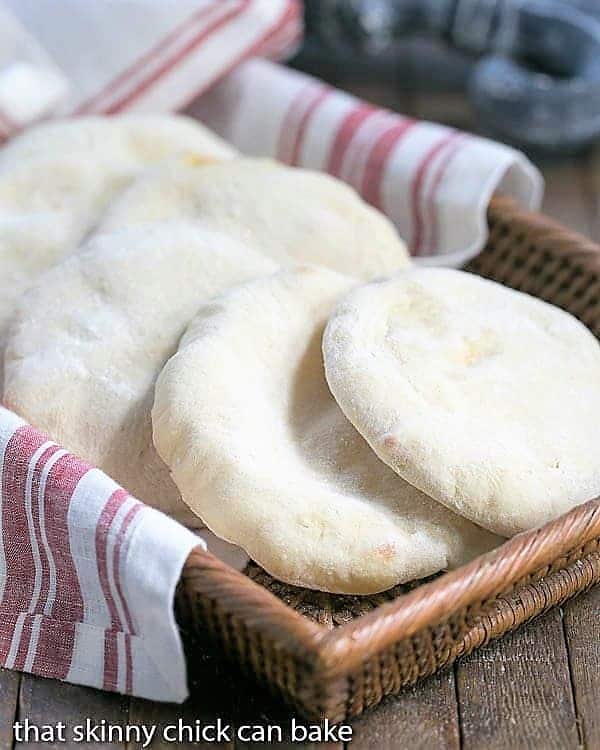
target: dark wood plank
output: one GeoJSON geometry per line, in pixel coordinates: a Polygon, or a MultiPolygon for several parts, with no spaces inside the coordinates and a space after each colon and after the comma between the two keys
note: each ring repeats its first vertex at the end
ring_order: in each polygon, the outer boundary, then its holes
{"type": "MultiPolygon", "coordinates": [[[[152,750],[164,750],[173,746],[164,735],[164,728],[177,723],[180,719],[187,725],[194,727],[197,721],[204,727],[216,724],[220,719],[232,741],[215,742],[201,741],[196,745],[187,735],[178,746],[185,748],[210,748],[219,747],[231,750],[235,747],[246,750],[266,745],[257,741],[243,741],[238,738],[238,733],[244,726],[246,735],[250,736],[251,729],[267,732],[267,727],[281,727],[283,741],[277,747],[311,748],[311,743],[291,742],[290,731],[293,714],[284,704],[271,696],[268,692],[240,674],[236,668],[224,663],[210,654],[208,643],[188,644],[187,656],[191,674],[190,698],[182,706],[162,705],[136,699],[131,700],[130,723],[135,724],[158,725],[158,731],[151,746],[152,750]]],[[[342,750],[342,745],[319,745],[330,750],[342,750]]],[[[132,744],[128,750],[138,750],[140,745],[132,744]]],[[[271,730],[276,739],[275,730],[271,730]]]]}
{"type": "Polygon", "coordinates": [[[586,594],[567,604],[564,613],[564,623],[575,699],[581,734],[586,748],[600,748],[600,587],[596,587],[586,594]]]}
{"type": "Polygon", "coordinates": [[[99,724],[103,719],[108,724],[123,726],[127,724],[129,704],[128,698],[84,687],[23,675],[21,681],[19,701],[19,720],[29,719],[30,723],[37,726],[54,725],[59,721],[64,723],[66,727],[65,734],[66,742],[15,743],[15,747],[38,747],[50,750],[54,748],[66,750],[73,748],[93,748],[97,750],[124,747],[120,743],[98,742],[74,742],[74,731],[76,726],[85,724],[87,719],[99,724]]]}
{"type": "Polygon", "coordinates": [[[588,193],[591,197],[593,222],[592,223],[592,237],[595,241],[600,243],[600,146],[597,146],[590,155],[587,161],[586,180],[586,186],[588,193]]]}
{"type": "MultiPolygon", "coordinates": [[[[292,719],[299,726],[308,730],[315,725],[305,721],[282,702],[274,698],[266,691],[244,680],[237,680],[231,684],[231,690],[235,698],[234,722],[239,732],[245,726],[244,732],[248,738],[250,730],[245,727],[271,726],[281,728],[281,741],[275,733],[272,737],[273,741],[277,740],[277,747],[284,748],[303,748],[303,750],[312,750],[317,748],[327,750],[343,750],[343,743],[321,743],[317,744],[307,741],[301,741],[302,734],[297,735],[297,741],[292,741],[291,726],[292,719]]],[[[268,746],[259,740],[252,741],[244,741],[238,736],[235,744],[236,750],[251,750],[268,746]]],[[[302,732],[301,728],[296,731],[302,732]]]]}
{"type": "Polygon", "coordinates": [[[593,227],[593,202],[589,182],[590,177],[587,170],[588,160],[582,156],[576,159],[565,159],[552,163],[543,164],[541,170],[545,180],[546,186],[542,209],[543,213],[547,214],[561,223],[587,236],[591,235],[593,227]]]}
{"type": "MultiPolygon", "coordinates": [[[[265,745],[259,742],[240,740],[237,734],[243,726],[264,727],[270,725],[282,728],[283,741],[277,747],[312,748],[312,743],[291,742],[290,730],[293,711],[250,678],[246,678],[235,668],[212,655],[212,645],[198,632],[193,640],[189,637],[185,638],[186,656],[191,680],[190,697],[185,706],[161,708],[163,718],[175,716],[195,717],[203,723],[209,722],[213,723],[219,718],[233,727],[234,743],[225,743],[226,747],[234,746],[244,750],[265,745]]],[[[318,746],[332,750],[343,750],[341,743],[330,745],[322,744],[318,746]]],[[[137,715],[141,702],[132,701],[132,715],[137,715]]],[[[151,710],[148,703],[143,709],[151,710]]],[[[295,721],[302,722],[297,716],[295,721]]]]}
{"type": "Polygon", "coordinates": [[[460,748],[460,737],[454,677],[452,670],[446,670],[409,689],[403,691],[400,695],[388,698],[376,709],[366,714],[353,722],[354,733],[350,747],[354,750],[364,750],[376,748],[380,750],[396,750],[400,748],[411,748],[411,750],[454,750],[460,748]]]}
{"type": "Polygon", "coordinates": [[[439,123],[478,134],[483,134],[481,123],[476,118],[469,100],[460,92],[450,92],[446,93],[436,93],[435,97],[425,93],[415,93],[413,109],[409,114],[418,119],[439,123]]]}
{"type": "Polygon", "coordinates": [[[464,750],[480,750],[540,748],[547,750],[574,750],[580,746],[575,710],[570,680],[569,667],[560,611],[555,609],[542,618],[464,659],[457,667],[457,688],[464,750]]]}
{"type": "MultiPolygon", "coordinates": [[[[226,731],[227,720],[219,710],[215,709],[211,714],[206,711],[206,697],[210,703],[210,694],[215,686],[211,686],[204,700],[199,696],[197,700],[189,700],[181,706],[162,704],[132,698],[130,714],[130,723],[134,725],[144,725],[148,727],[156,727],[155,736],[150,746],[154,750],[161,750],[174,747],[185,748],[233,748],[233,742],[201,742],[195,743],[195,735],[188,732],[196,732],[196,722],[200,721],[205,728],[216,723],[219,717],[223,720],[226,731]],[[178,725],[181,720],[184,726],[182,735],[178,734],[178,725]]],[[[141,748],[143,743],[132,742],[128,747],[137,749],[141,748]]],[[[213,736],[211,728],[209,738],[213,736]]]]}
{"type": "MultiPolygon", "coordinates": [[[[563,620],[576,707],[579,723],[580,731],[585,747],[592,748],[600,747],[600,587],[597,587],[586,594],[570,602],[565,606],[563,620]]],[[[596,148],[594,155],[586,160],[583,180],[585,196],[585,205],[592,205],[592,219],[582,226],[581,231],[588,232],[596,242],[600,241],[600,148],[596,148]]]]}
{"type": "MultiPolygon", "coordinates": [[[[226,668],[212,657],[190,652],[188,656],[192,667],[190,697],[183,705],[161,704],[138,699],[132,699],[130,709],[130,724],[157,725],[156,735],[151,745],[152,750],[160,750],[176,746],[182,748],[233,748],[233,733],[235,729],[233,724],[232,683],[233,679],[226,668]],[[185,729],[180,741],[173,745],[173,731],[170,727],[180,722],[194,730],[198,721],[202,727],[216,724],[220,719],[226,730],[228,725],[232,727],[231,731],[232,741],[214,742],[212,731],[206,742],[201,741],[194,743],[195,737],[185,729]]],[[[137,750],[141,745],[133,743],[128,747],[137,750]]]]}
{"type": "Polygon", "coordinates": [[[13,722],[17,713],[20,678],[20,674],[12,671],[0,669],[0,750],[8,750],[12,747],[13,741],[13,733],[12,728],[13,722]]]}
{"type": "Polygon", "coordinates": [[[402,91],[390,85],[386,82],[379,83],[371,81],[367,82],[342,80],[339,84],[341,88],[355,96],[377,106],[395,111],[401,114],[411,114],[414,110],[414,96],[412,92],[402,91]]]}

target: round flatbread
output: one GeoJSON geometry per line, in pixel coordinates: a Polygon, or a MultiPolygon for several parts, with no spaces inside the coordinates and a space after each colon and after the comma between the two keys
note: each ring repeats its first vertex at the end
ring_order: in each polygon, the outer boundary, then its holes
{"type": "Polygon", "coordinates": [[[240,546],[272,575],[292,584],[341,593],[368,594],[460,564],[499,543],[499,539],[445,509],[399,478],[375,456],[335,403],[325,381],[321,349],[321,334],[335,302],[356,282],[322,268],[302,267],[239,286],[202,307],[157,381],[152,415],[155,444],[187,503],[217,536],[240,546]]]}
{"type": "Polygon", "coordinates": [[[537,526],[600,494],[600,452],[597,435],[600,413],[600,346],[589,330],[569,314],[542,301],[464,272],[445,269],[415,269],[388,281],[369,284],[350,293],[335,310],[324,337],[324,355],[328,384],[342,410],[379,456],[402,477],[451,509],[485,527],[506,536],[537,526]]]}
{"type": "Polygon", "coordinates": [[[108,202],[146,165],[185,153],[186,158],[201,162],[232,157],[235,152],[216,136],[190,119],[173,116],[124,116],[110,118],[92,117],[41,124],[12,139],[0,152],[0,339],[16,301],[41,272],[58,262],[76,248],[87,233],[94,227],[108,202]]]}
{"type": "Polygon", "coordinates": [[[237,159],[199,169],[176,163],[162,165],[143,174],[111,206],[103,220],[103,229],[110,229],[168,219],[199,220],[246,242],[268,256],[280,261],[292,256],[297,261],[322,265],[364,279],[391,274],[409,263],[405,246],[390,221],[363,201],[351,187],[326,174],[287,167],[272,161],[257,159],[237,159]]]}
{"type": "Polygon", "coordinates": [[[187,522],[189,518],[165,467],[152,446],[150,416],[155,378],[176,349],[180,337],[201,303],[233,284],[276,270],[273,263],[234,240],[200,227],[169,223],[139,230],[135,228],[95,237],[81,251],[46,273],[20,302],[10,329],[5,356],[5,404],[70,450],[99,467],[139,498],[187,522]]]}

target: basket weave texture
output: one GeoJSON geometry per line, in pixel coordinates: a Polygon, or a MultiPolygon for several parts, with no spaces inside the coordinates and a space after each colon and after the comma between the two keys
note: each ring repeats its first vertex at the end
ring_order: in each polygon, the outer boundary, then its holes
{"type": "MultiPolygon", "coordinates": [[[[179,609],[184,631],[207,634],[226,656],[281,695],[309,720],[344,721],[379,703],[385,695],[395,693],[583,591],[600,581],[600,501],[592,500],[539,529],[516,536],[501,547],[452,572],[370,597],[336,596],[280,584],[255,565],[250,565],[245,575],[228,567],[209,553],[195,550],[187,561],[180,586],[179,609]]],[[[542,216],[526,212],[507,199],[494,198],[488,213],[490,235],[486,246],[468,270],[547,300],[573,313],[600,338],[600,247],[542,216]]]]}

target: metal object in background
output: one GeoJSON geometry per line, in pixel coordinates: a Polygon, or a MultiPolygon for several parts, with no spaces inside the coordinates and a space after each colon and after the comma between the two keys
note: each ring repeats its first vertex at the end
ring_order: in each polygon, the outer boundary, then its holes
{"type": "MultiPolygon", "coordinates": [[[[405,59],[393,51],[402,40],[423,37],[445,43],[452,50],[448,54],[455,85],[467,88],[474,107],[486,124],[508,140],[551,151],[573,150],[600,138],[600,0],[422,0],[306,0],[308,39],[306,50],[300,58],[301,65],[326,54],[352,67],[369,65],[381,74],[381,67],[402,66],[405,59]]],[[[437,65],[428,70],[427,52],[420,62],[419,82],[441,83],[440,78],[449,78],[438,53],[437,65]]]]}

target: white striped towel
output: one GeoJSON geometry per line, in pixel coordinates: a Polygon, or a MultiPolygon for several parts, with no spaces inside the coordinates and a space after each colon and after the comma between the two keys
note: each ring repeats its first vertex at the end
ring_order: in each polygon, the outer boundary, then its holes
{"type": "Polygon", "coordinates": [[[102,114],[121,112],[160,112],[179,109],[203,92],[244,60],[254,56],[284,57],[298,43],[303,28],[300,0],[179,0],[172,2],[153,0],[130,0],[126,2],[65,0],[4,0],[0,5],[0,118],[5,136],[41,117],[49,115],[102,114]]]}
{"type": "Polygon", "coordinates": [[[184,527],[136,500],[103,473],[64,450],[10,412],[0,406],[0,469],[1,473],[0,538],[0,666],[156,700],[183,701],[187,694],[185,661],[173,613],[174,591],[189,552],[203,542],[184,527]],[[154,564],[147,566],[150,550],[154,564]]]}

